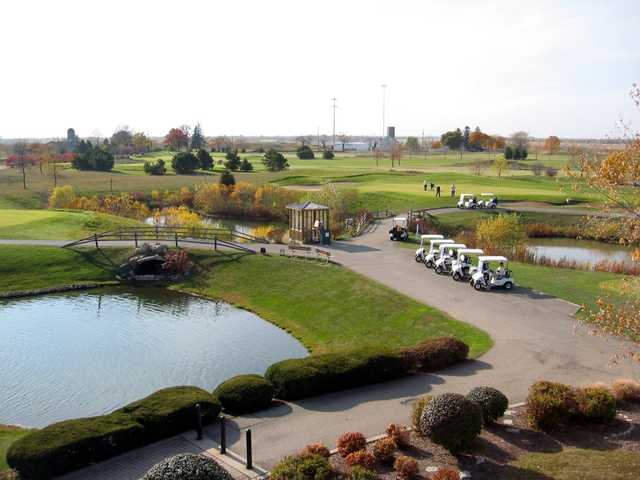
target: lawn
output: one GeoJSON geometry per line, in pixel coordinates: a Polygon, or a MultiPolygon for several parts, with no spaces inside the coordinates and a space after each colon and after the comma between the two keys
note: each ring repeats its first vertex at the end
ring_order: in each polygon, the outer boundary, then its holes
{"type": "Polygon", "coordinates": [[[27,434],[30,430],[15,427],[0,425],[0,479],[2,479],[2,472],[8,469],[8,466],[6,462],[6,453],[10,445],[21,437],[27,434]]]}
{"type": "Polygon", "coordinates": [[[90,212],[47,210],[34,210],[0,209],[0,238],[17,239],[38,239],[47,240],[76,239],[88,236],[96,232],[101,232],[116,229],[122,227],[140,226],[139,222],[131,219],[115,216],[90,212]]]}
{"type": "Polygon", "coordinates": [[[575,480],[636,480],[640,471],[640,454],[619,449],[599,451],[600,450],[574,449],[567,449],[557,453],[529,453],[521,456],[510,464],[520,470],[504,476],[504,480],[536,479],[575,480]]]}

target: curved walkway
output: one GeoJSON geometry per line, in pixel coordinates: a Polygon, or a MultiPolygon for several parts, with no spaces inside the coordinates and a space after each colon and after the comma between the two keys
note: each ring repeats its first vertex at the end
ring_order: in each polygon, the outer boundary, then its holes
{"type": "MultiPolygon", "coordinates": [[[[228,448],[244,456],[244,430],[251,427],[254,441],[253,458],[258,465],[270,467],[284,455],[298,450],[307,443],[319,440],[333,447],[338,434],[347,431],[362,431],[367,437],[380,433],[391,422],[407,423],[412,400],[420,395],[450,391],[465,393],[475,385],[489,385],[502,389],[512,403],[524,401],[529,384],[539,379],[545,379],[577,384],[631,376],[633,367],[627,363],[609,366],[612,356],[623,350],[626,342],[617,339],[592,336],[577,324],[573,316],[578,306],[545,294],[519,288],[512,291],[475,292],[467,284],[454,282],[448,277],[438,276],[413,260],[413,251],[388,240],[389,221],[378,223],[366,234],[351,242],[335,242],[329,249],[337,262],[419,301],[440,309],[453,317],[484,329],[494,338],[495,346],[480,358],[434,374],[417,375],[394,381],[279,405],[261,413],[230,419],[227,431],[228,448]]],[[[47,241],[0,241],[6,243],[57,245],[63,242],[47,241]]],[[[209,429],[208,436],[216,438],[215,429],[209,429]]],[[[282,247],[272,246],[270,250],[275,253],[282,247]]]]}

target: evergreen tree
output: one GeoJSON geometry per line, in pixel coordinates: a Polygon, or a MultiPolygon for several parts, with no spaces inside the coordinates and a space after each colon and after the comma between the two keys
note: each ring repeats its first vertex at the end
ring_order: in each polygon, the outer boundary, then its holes
{"type": "Polygon", "coordinates": [[[205,144],[205,138],[202,132],[201,126],[198,122],[194,128],[191,138],[191,148],[198,150],[204,148],[205,144]]]}
{"type": "Polygon", "coordinates": [[[213,166],[213,159],[209,153],[209,152],[202,148],[197,151],[196,157],[197,156],[199,167],[204,170],[212,170],[213,166]]]}
{"type": "Polygon", "coordinates": [[[504,151],[504,155],[505,159],[509,160],[514,158],[514,152],[512,147],[511,146],[507,146],[504,151]]]}
{"type": "Polygon", "coordinates": [[[248,158],[244,158],[240,166],[240,170],[244,172],[248,172],[253,170],[253,165],[246,159],[248,158]]]}
{"type": "Polygon", "coordinates": [[[235,178],[231,172],[227,169],[225,169],[222,173],[218,182],[222,185],[228,186],[232,186],[235,185],[235,178]]]}
{"type": "Polygon", "coordinates": [[[176,153],[172,159],[172,168],[179,174],[191,174],[199,167],[199,162],[197,158],[193,153],[189,152],[180,152],[176,153]]]}
{"type": "Polygon", "coordinates": [[[469,141],[470,133],[471,131],[469,126],[465,126],[464,131],[463,137],[464,139],[463,141],[465,149],[468,149],[469,145],[469,141]]]}
{"type": "Polygon", "coordinates": [[[241,162],[241,160],[237,152],[238,151],[228,151],[225,157],[226,159],[225,168],[231,171],[235,171],[239,169],[241,162]]]}
{"type": "Polygon", "coordinates": [[[72,162],[72,167],[79,170],[110,171],[114,165],[114,157],[110,152],[97,146],[88,148],[86,152],[77,156],[72,162]]]}
{"type": "Polygon", "coordinates": [[[327,159],[329,160],[334,159],[335,155],[333,151],[331,150],[324,150],[323,153],[323,159],[327,159]]]}
{"type": "Polygon", "coordinates": [[[297,149],[296,153],[299,159],[314,159],[315,157],[314,153],[311,148],[307,145],[302,145],[297,149]]]}
{"type": "Polygon", "coordinates": [[[273,172],[285,170],[289,168],[288,162],[285,156],[281,153],[273,149],[269,149],[264,155],[262,161],[265,166],[269,171],[273,172]]]}

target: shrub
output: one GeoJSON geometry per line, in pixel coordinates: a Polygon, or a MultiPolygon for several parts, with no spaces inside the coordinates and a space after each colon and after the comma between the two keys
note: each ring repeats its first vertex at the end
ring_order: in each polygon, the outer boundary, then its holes
{"type": "Polygon", "coordinates": [[[304,455],[319,455],[326,458],[330,458],[330,450],[322,443],[314,443],[307,445],[303,448],[302,453],[304,455]]]}
{"type": "Polygon", "coordinates": [[[395,443],[399,448],[403,448],[407,446],[409,442],[409,431],[404,425],[394,424],[390,424],[385,431],[389,437],[393,439],[395,443]]]}
{"type": "Polygon", "coordinates": [[[411,423],[416,433],[420,434],[420,422],[422,415],[423,411],[427,404],[433,400],[433,396],[427,395],[414,402],[412,406],[411,419],[411,423]]]}
{"type": "Polygon", "coordinates": [[[191,454],[179,454],[162,461],[155,465],[143,476],[141,480],[232,480],[232,476],[212,458],[201,455],[191,454]]]}
{"type": "Polygon", "coordinates": [[[253,171],[253,167],[252,163],[247,160],[249,159],[244,158],[241,163],[239,168],[240,170],[241,171],[246,172],[253,171]]]}
{"type": "Polygon", "coordinates": [[[71,162],[72,168],[79,170],[108,171],[112,170],[115,162],[114,157],[110,152],[98,146],[92,146],[85,152],[75,157],[71,162]]]}
{"type": "Polygon", "coordinates": [[[275,172],[285,170],[289,168],[288,162],[285,156],[281,153],[273,149],[269,149],[264,155],[262,161],[266,169],[272,172],[275,172]]]}
{"type": "Polygon", "coordinates": [[[339,454],[344,458],[351,453],[364,449],[366,446],[366,438],[362,433],[358,432],[348,432],[343,434],[338,438],[337,443],[337,449],[339,454]]]}
{"type": "Polygon", "coordinates": [[[349,468],[350,467],[359,466],[368,469],[373,469],[375,465],[376,459],[373,455],[364,449],[362,449],[351,453],[345,457],[345,462],[349,468]]]}
{"type": "Polygon", "coordinates": [[[180,152],[175,154],[171,162],[172,167],[176,173],[181,174],[192,174],[199,166],[199,162],[197,158],[193,153],[189,152],[180,152]]]}
{"type": "Polygon", "coordinates": [[[635,381],[630,379],[617,379],[612,385],[612,391],[617,401],[622,402],[640,402],[640,382],[635,381]]]}
{"type": "Polygon", "coordinates": [[[179,386],[160,390],[138,401],[132,403],[115,412],[122,413],[144,426],[146,439],[150,442],[178,434],[195,427],[196,422],[195,415],[195,405],[200,404],[202,415],[202,420],[204,424],[210,423],[217,418],[220,411],[220,405],[213,395],[197,387],[179,386]]]}
{"type": "Polygon", "coordinates": [[[270,406],[273,398],[273,386],[260,375],[238,375],[227,380],[218,386],[213,393],[216,396],[224,410],[234,415],[257,411],[266,408],[270,406]]]}
{"type": "Polygon", "coordinates": [[[406,456],[400,456],[395,459],[394,465],[394,469],[397,473],[397,477],[404,480],[409,480],[416,476],[418,472],[418,465],[416,460],[410,457],[406,456]]]}
{"type": "Polygon", "coordinates": [[[329,160],[334,159],[335,155],[333,151],[331,150],[324,150],[323,153],[323,159],[327,159],[329,160]]]}
{"type": "Polygon", "coordinates": [[[527,409],[529,422],[533,427],[545,430],[554,428],[567,423],[575,411],[575,400],[573,391],[570,387],[559,383],[544,381],[538,381],[531,385],[527,399],[527,409]]]}
{"type": "Polygon", "coordinates": [[[214,161],[210,154],[206,149],[200,148],[197,152],[196,156],[198,160],[199,167],[204,170],[213,170],[214,161]]]}
{"type": "Polygon", "coordinates": [[[479,404],[482,410],[484,424],[488,425],[494,423],[497,419],[503,416],[508,406],[508,398],[501,392],[495,388],[484,386],[472,388],[467,397],[468,399],[474,401],[479,404]]]}
{"type": "Polygon", "coordinates": [[[163,159],[159,159],[155,162],[149,161],[145,161],[143,168],[145,173],[152,175],[159,175],[157,176],[165,175],[166,171],[165,163],[163,159]]]}
{"type": "Polygon", "coordinates": [[[350,469],[350,480],[375,480],[378,478],[377,474],[373,471],[357,465],[350,469]]]}
{"type": "Polygon", "coordinates": [[[318,455],[292,455],[284,458],[271,470],[271,479],[276,480],[325,480],[331,478],[333,474],[328,458],[318,455]]]}
{"type": "Polygon", "coordinates": [[[391,351],[368,349],[364,350],[316,355],[298,359],[289,359],[270,365],[264,377],[273,384],[277,398],[289,400],[297,399],[398,378],[406,374],[406,369],[400,355],[391,351]]]}
{"type": "Polygon", "coordinates": [[[456,469],[448,467],[443,467],[438,470],[431,478],[431,480],[460,480],[460,474],[456,469]]]}
{"type": "Polygon", "coordinates": [[[307,145],[301,145],[296,151],[296,155],[297,155],[299,159],[314,159],[315,157],[313,150],[307,145]]]}
{"type": "Polygon", "coordinates": [[[453,393],[446,393],[435,397],[425,406],[420,423],[420,430],[422,434],[437,443],[454,452],[470,446],[476,437],[481,432],[482,424],[482,411],[479,405],[459,394],[453,393]]]}
{"type": "Polygon", "coordinates": [[[469,352],[469,348],[464,342],[452,337],[441,337],[422,342],[412,347],[406,348],[400,351],[400,353],[405,363],[406,368],[411,370],[426,371],[434,371],[457,363],[466,359],[469,352]]]}
{"type": "Polygon", "coordinates": [[[241,160],[237,152],[238,151],[229,151],[226,155],[226,160],[224,164],[226,170],[235,171],[239,169],[241,165],[241,160]]]}
{"type": "Polygon", "coordinates": [[[120,414],[113,414],[97,417],[69,420],[52,424],[40,430],[34,431],[19,439],[10,446],[7,453],[7,464],[20,472],[21,477],[30,478],[47,479],[114,456],[143,445],[146,441],[144,427],[128,416],[120,414]]]}
{"type": "Polygon", "coordinates": [[[387,437],[378,440],[374,443],[373,448],[373,454],[376,459],[383,463],[392,463],[394,459],[394,453],[397,448],[397,445],[395,441],[392,437],[387,437]]]}
{"type": "Polygon", "coordinates": [[[545,171],[546,176],[551,177],[551,178],[556,177],[558,173],[558,169],[557,169],[553,167],[547,167],[545,171]]]}
{"type": "Polygon", "coordinates": [[[227,169],[225,169],[222,173],[219,179],[219,181],[220,185],[227,186],[227,187],[235,185],[235,178],[231,171],[227,169]]]}
{"type": "Polygon", "coordinates": [[[611,391],[607,387],[594,386],[577,389],[575,395],[578,413],[584,419],[597,422],[607,422],[612,420],[616,414],[616,401],[611,391]]]}

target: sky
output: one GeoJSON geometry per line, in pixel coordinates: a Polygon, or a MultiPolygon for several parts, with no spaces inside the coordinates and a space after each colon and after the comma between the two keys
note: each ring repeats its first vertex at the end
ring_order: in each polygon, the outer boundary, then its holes
{"type": "Polygon", "coordinates": [[[200,122],[206,135],[291,135],[332,133],[332,98],[337,97],[336,133],[379,135],[383,131],[383,84],[387,85],[385,124],[396,126],[398,135],[434,135],[466,125],[493,134],[508,135],[521,129],[536,137],[595,138],[620,135],[615,123],[621,118],[638,128],[640,113],[628,96],[633,82],[640,82],[640,0],[576,1],[378,0],[185,0],[177,1],[153,0],[24,0],[1,2],[0,13],[0,138],[62,137],[70,126],[81,136],[107,136],[123,124],[153,136],[163,136],[171,127],[200,122]]]}

